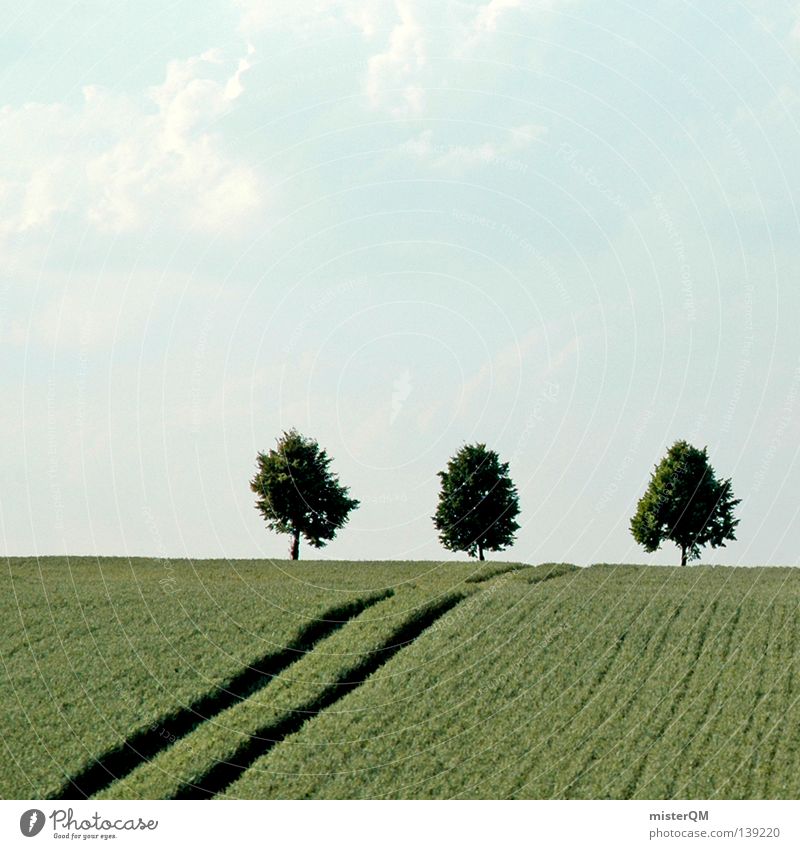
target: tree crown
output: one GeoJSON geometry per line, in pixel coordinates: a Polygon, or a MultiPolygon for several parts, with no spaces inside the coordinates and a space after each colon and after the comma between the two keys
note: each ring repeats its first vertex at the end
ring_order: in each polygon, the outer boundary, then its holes
{"type": "Polygon", "coordinates": [[[684,440],[679,440],[672,445],[663,459],[656,465],[645,493],[640,500],[630,525],[634,539],[650,552],[657,550],[664,540],[670,540],[680,547],[682,552],[682,563],[699,558],[701,546],[709,545],[716,547],[724,546],[726,541],[735,539],[735,529],[740,520],[733,518],[733,510],[741,501],[733,497],[730,479],[718,480],[714,470],[708,461],[707,448],[697,449],[684,440]]]}
{"type": "Polygon", "coordinates": [[[487,449],[484,443],[463,446],[448,462],[446,469],[438,473],[441,483],[438,507],[433,519],[443,545],[450,550],[467,552],[472,557],[477,553],[482,557],[484,550],[501,550],[512,544],[515,533],[520,527],[515,520],[519,512],[518,494],[509,474],[509,464],[500,462],[497,453],[487,449]]]}
{"type": "Polygon", "coordinates": [[[315,440],[304,437],[296,429],[287,431],[278,439],[276,448],[257,455],[257,471],[250,483],[251,490],[257,495],[256,506],[263,516],[269,528],[277,532],[304,536],[310,544],[318,548],[324,546],[348,520],[349,513],[359,505],[359,501],[349,497],[349,489],[340,484],[337,477],[329,469],[331,459],[315,440]]]}

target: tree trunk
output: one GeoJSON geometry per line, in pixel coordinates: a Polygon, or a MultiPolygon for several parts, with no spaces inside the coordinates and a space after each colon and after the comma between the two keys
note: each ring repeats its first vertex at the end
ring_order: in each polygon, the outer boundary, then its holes
{"type": "Polygon", "coordinates": [[[300,532],[296,530],[293,535],[291,544],[290,548],[291,560],[298,560],[299,558],[300,532]]]}
{"type": "Polygon", "coordinates": [[[482,544],[479,543],[478,546],[479,555],[479,559],[480,561],[484,561],[485,560],[483,548],[482,544]]]}
{"type": "Polygon", "coordinates": [[[681,566],[687,565],[687,546],[682,544],[681,549],[681,566]]]}

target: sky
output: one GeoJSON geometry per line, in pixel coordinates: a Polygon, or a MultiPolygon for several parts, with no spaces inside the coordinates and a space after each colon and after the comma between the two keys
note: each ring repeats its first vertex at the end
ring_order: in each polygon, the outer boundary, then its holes
{"type": "Polygon", "coordinates": [[[314,555],[326,559],[457,559],[439,545],[433,523],[440,469],[463,443],[484,442],[508,462],[520,495],[520,528],[515,544],[493,560],[676,563],[674,545],[648,555],[630,538],[629,521],[654,465],[677,438],[708,447],[711,462],[740,498],[738,540],[702,556],[707,563],[796,564],[800,545],[800,220],[795,202],[800,182],[800,7],[788,2],[581,2],[577,0],[203,0],[0,1],[0,388],[0,550],[7,555],[84,554],[177,557],[285,557],[289,540],[267,530],[249,487],[257,456],[291,426],[319,440],[360,507],[334,541],[314,555]]]}

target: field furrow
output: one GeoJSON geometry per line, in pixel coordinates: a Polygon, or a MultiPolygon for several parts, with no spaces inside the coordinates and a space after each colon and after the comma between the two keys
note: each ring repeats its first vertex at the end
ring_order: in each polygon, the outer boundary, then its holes
{"type": "Polygon", "coordinates": [[[796,798],[800,793],[800,659],[798,653],[800,570],[790,568],[594,566],[580,570],[561,564],[190,562],[54,560],[10,562],[4,602],[1,733],[7,756],[0,768],[0,796],[34,798],[92,794],[94,798],[796,798]]]}
{"type": "Polygon", "coordinates": [[[733,609],[722,607],[718,621],[725,619],[707,649],[698,661],[698,670],[692,681],[693,686],[688,689],[682,706],[663,734],[668,743],[660,745],[658,752],[659,769],[653,773],[648,786],[642,789],[646,793],[653,789],[657,797],[672,798],[687,758],[693,757],[692,746],[696,743],[694,752],[706,750],[708,746],[705,733],[714,718],[718,693],[722,682],[726,679],[738,651],[733,648],[741,618],[742,606],[737,604],[733,609]]]}
{"type": "Polygon", "coordinates": [[[150,726],[135,733],[120,746],[101,755],[77,774],[70,777],[58,794],[53,798],[64,800],[91,797],[171,746],[198,726],[257,692],[310,651],[324,638],[343,626],[351,619],[387,596],[388,591],[349,602],[324,612],[322,616],[305,624],[287,646],[267,654],[239,672],[228,681],[186,706],[168,715],[157,718],[150,726]]]}
{"type": "Polygon", "coordinates": [[[584,715],[581,727],[587,728],[587,732],[578,742],[575,752],[580,757],[577,761],[573,759],[564,765],[564,772],[572,772],[571,779],[557,792],[558,798],[603,798],[605,791],[604,767],[607,759],[619,744],[619,724],[628,722],[630,712],[641,688],[646,687],[663,659],[663,652],[684,611],[684,603],[679,603],[668,617],[650,619],[640,624],[641,636],[637,644],[631,646],[631,655],[621,673],[622,677],[614,688],[613,705],[609,706],[607,693],[598,693],[591,714],[584,715]]]}
{"type": "Polygon", "coordinates": [[[638,756],[631,760],[621,776],[625,782],[621,790],[622,798],[634,798],[642,785],[646,785],[648,780],[648,770],[653,752],[660,745],[662,736],[669,727],[677,713],[690,687],[693,677],[697,674],[698,662],[706,643],[718,605],[718,599],[714,598],[706,607],[692,631],[693,638],[686,653],[675,653],[668,664],[661,671],[661,680],[668,684],[668,689],[663,692],[663,686],[655,689],[655,693],[663,693],[643,715],[640,723],[645,744],[640,737],[637,747],[638,756]]]}
{"type": "Polygon", "coordinates": [[[751,615],[745,616],[732,644],[729,657],[716,676],[717,685],[713,703],[707,706],[705,721],[700,713],[696,720],[697,728],[686,749],[681,755],[671,792],[676,795],[700,792],[711,796],[720,795],[741,766],[742,750],[747,751],[748,742],[751,738],[754,713],[763,695],[765,666],[768,662],[773,641],[781,626],[782,612],[770,599],[761,604],[754,603],[751,615]]]}
{"type": "Polygon", "coordinates": [[[256,693],[207,722],[200,724],[187,736],[100,794],[99,798],[207,798],[223,790],[255,760],[318,713],[341,699],[462,599],[461,593],[448,593],[431,601],[421,594],[406,590],[376,605],[321,642],[316,648],[256,693]]]}
{"type": "Polygon", "coordinates": [[[797,655],[800,618],[796,604],[789,614],[784,632],[784,644],[781,651],[772,656],[769,668],[773,686],[770,691],[773,710],[760,710],[761,725],[765,728],[761,741],[756,747],[761,753],[749,773],[747,792],[751,798],[797,798],[800,793],[800,694],[797,690],[797,684],[800,679],[800,660],[797,655]]]}

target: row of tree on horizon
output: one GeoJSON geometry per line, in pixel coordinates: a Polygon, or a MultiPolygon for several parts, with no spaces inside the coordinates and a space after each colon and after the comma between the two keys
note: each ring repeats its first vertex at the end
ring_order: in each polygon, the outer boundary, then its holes
{"type": "MultiPolygon", "coordinates": [[[[674,443],[652,472],[648,486],[629,525],[634,539],[649,552],[657,551],[665,540],[675,543],[681,551],[681,565],[699,558],[703,546],[719,547],[734,539],[739,519],[734,518],[734,509],[741,501],[733,497],[730,479],[718,479],[708,459],[707,448],[699,449],[680,439],[674,443]]],[[[347,522],[352,511],[360,504],[330,469],[331,459],[318,442],[292,429],[283,433],[274,449],[257,454],[257,471],[250,483],[258,508],[271,531],[290,535],[290,558],[299,559],[301,536],[316,549],[325,546],[347,522]]],[[[438,474],[441,484],[437,509],[432,519],[443,547],[484,560],[486,551],[501,551],[512,545],[520,526],[516,520],[520,512],[518,492],[510,476],[509,465],[482,442],[462,446],[438,474]]]]}

